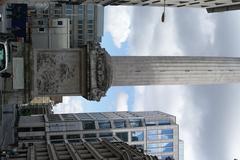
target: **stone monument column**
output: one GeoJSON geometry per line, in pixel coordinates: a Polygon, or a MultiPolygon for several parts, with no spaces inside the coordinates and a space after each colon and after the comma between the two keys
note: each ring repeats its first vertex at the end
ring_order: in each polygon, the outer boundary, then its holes
{"type": "Polygon", "coordinates": [[[240,58],[220,57],[186,57],[174,56],[170,57],[166,56],[113,56],[112,59],[112,65],[113,75],[112,86],[122,86],[145,85],[187,85],[210,84],[233,83],[240,82],[240,58]]]}
{"type": "Polygon", "coordinates": [[[240,58],[222,57],[179,57],[174,56],[170,57],[164,56],[110,56],[105,49],[101,48],[99,44],[90,44],[80,49],[61,49],[35,50],[33,54],[32,94],[32,97],[45,96],[82,96],[87,99],[99,101],[106,93],[110,86],[157,85],[187,85],[210,84],[233,83],[240,83],[240,58]]]}

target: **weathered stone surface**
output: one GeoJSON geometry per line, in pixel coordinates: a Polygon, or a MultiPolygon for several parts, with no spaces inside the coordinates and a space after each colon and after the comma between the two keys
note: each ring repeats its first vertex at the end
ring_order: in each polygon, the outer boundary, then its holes
{"type": "Polygon", "coordinates": [[[35,95],[55,95],[59,94],[62,95],[75,94],[79,94],[80,84],[79,84],[80,54],[81,50],[36,50],[34,54],[34,87],[35,95]]]}

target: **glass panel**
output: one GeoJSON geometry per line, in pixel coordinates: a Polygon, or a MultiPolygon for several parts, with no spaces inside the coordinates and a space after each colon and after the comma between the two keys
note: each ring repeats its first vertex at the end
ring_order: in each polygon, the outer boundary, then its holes
{"type": "Polygon", "coordinates": [[[148,134],[157,134],[158,132],[158,130],[148,130],[148,134]]]}
{"type": "Polygon", "coordinates": [[[91,115],[97,119],[106,119],[106,117],[101,113],[90,113],[91,115]]]}
{"type": "Polygon", "coordinates": [[[142,131],[138,131],[134,132],[131,132],[132,136],[132,141],[143,141],[144,139],[144,132],[142,131]]]}
{"type": "Polygon", "coordinates": [[[111,128],[111,124],[110,121],[99,121],[98,124],[100,129],[102,129],[111,128]]]}
{"type": "Polygon", "coordinates": [[[92,138],[96,137],[96,134],[92,133],[88,134],[84,134],[83,137],[84,138],[92,138]]]}
{"type": "Polygon", "coordinates": [[[126,124],[125,120],[115,120],[114,122],[115,128],[126,128],[126,124]]]}
{"type": "Polygon", "coordinates": [[[93,119],[86,113],[78,113],[77,116],[81,119],[93,119]]]}
{"type": "Polygon", "coordinates": [[[67,139],[75,139],[80,138],[80,135],[78,134],[74,134],[72,135],[67,135],[67,139]]]}
{"type": "Polygon", "coordinates": [[[125,142],[129,141],[128,140],[128,132],[119,132],[115,134],[117,135],[116,136],[125,142]]]}
{"type": "Polygon", "coordinates": [[[173,129],[163,129],[158,131],[161,132],[158,134],[173,134],[173,129]]]}
{"type": "Polygon", "coordinates": [[[54,136],[50,136],[50,140],[63,139],[63,136],[61,135],[52,135],[54,136]]]}
{"type": "Polygon", "coordinates": [[[166,120],[159,120],[159,123],[157,124],[162,125],[170,125],[171,124],[170,120],[164,119],[166,120]]]}
{"type": "Polygon", "coordinates": [[[66,14],[71,15],[72,14],[72,10],[66,10],[66,14]]]}
{"type": "Polygon", "coordinates": [[[158,135],[159,137],[157,138],[164,140],[169,139],[173,139],[173,135],[158,135]]]}
{"type": "Polygon", "coordinates": [[[97,142],[99,140],[95,138],[88,138],[84,140],[88,141],[86,142],[97,142]]]}
{"type": "Polygon", "coordinates": [[[95,129],[95,122],[93,121],[82,121],[83,129],[95,129]]]}
{"type": "Polygon", "coordinates": [[[169,139],[173,139],[173,129],[164,129],[162,130],[157,130],[159,131],[155,130],[151,130],[146,133],[148,133],[147,135],[147,139],[152,141],[157,140],[162,140],[162,139],[164,140],[169,139]]]}
{"type": "Polygon", "coordinates": [[[113,133],[112,135],[112,132],[106,132],[104,133],[99,133],[99,137],[112,137],[113,133]]]}
{"type": "Polygon", "coordinates": [[[156,134],[154,135],[149,135],[147,136],[148,140],[155,141],[153,140],[158,140],[158,135],[156,134]]]}
{"type": "Polygon", "coordinates": [[[146,120],[145,123],[146,126],[155,126],[156,125],[156,121],[154,121],[146,120]]]}
{"type": "Polygon", "coordinates": [[[70,143],[78,143],[83,142],[79,139],[72,139],[67,141],[70,143]]]}
{"type": "Polygon", "coordinates": [[[147,144],[147,148],[163,148],[166,147],[164,148],[169,147],[173,147],[173,142],[165,142],[161,143],[151,143],[147,144]]]}
{"type": "Polygon", "coordinates": [[[169,148],[163,148],[163,151],[161,152],[173,152],[173,148],[171,147],[169,148]]]}
{"type": "Polygon", "coordinates": [[[149,149],[150,148],[158,148],[159,147],[158,143],[154,143],[150,144],[147,144],[147,148],[149,149]]]}
{"type": "Polygon", "coordinates": [[[165,143],[161,143],[161,147],[173,147],[173,142],[167,142],[165,143]]]}
{"type": "Polygon", "coordinates": [[[133,127],[142,127],[142,123],[140,119],[136,119],[138,120],[129,120],[129,122],[132,128],[133,127]]]}

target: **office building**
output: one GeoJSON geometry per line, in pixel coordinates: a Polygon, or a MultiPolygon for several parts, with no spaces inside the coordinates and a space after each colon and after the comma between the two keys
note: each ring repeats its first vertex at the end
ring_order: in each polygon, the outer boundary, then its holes
{"type": "Polygon", "coordinates": [[[68,47],[60,47],[63,48],[78,48],[84,45],[88,42],[100,42],[103,35],[104,11],[103,6],[99,5],[90,4],[82,5],[62,4],[54,3],[50,3],[47,8],[37,8],[31,13],[33,30],[32,32],[33,40],[33,44],[40,45],[44,46],[37,46],[37,48],[52,48],[50,47],[45,47],[46,45],[36,43],[43,39],[47,42],[48,35],[53,39],[52,43],[61,39],[61,44],[58,46],[65,46],[65,44],[63,43],[70,44],[68,47]],[[54,28],[55,35],[61,33],[62,37],[54,37],[47,34],[50,29],[54,28]],[[65,31],[56,31],[56,28],[62,27],[64,26],[71,26],[65,31]],[[64,38],[65,34],[63,37],[63,32],[70,34],[70,41],[68,41],[68,38],[64,38]],[[58,19],[64,19],[63,23],[59,27],[58,19]],[[64,25],[67,18],[69,21],[69,25],[64,25]],[[52,21],[58,21],[54,27],[55,22],[52,21]]]}
{"type": "Polygon", "coordinates": [[[32,47],[35,48],[56,48],[70,48],[70,20],[67,18],[58,18],[54,19],[42,18],[37,18],[32,20],[32,26],[31,30],[32,30],[31,34],[32,42],[32,47]]]}
{"type": "Polygon", "coordinates": [[[34,77],[32,97],[38,96],[71,95],[80,95],[89,100],[94,100],[99,101],[106,93],[111,86],[125,86],[148,85],[190,85],[213,84],[235,83],[239,83],[240,79],[240,58],[224,57],[197,57],[173,56],[169,57],[165,56],[110,56],[105,49],[101,48],[99,44],[90,44],[84,48],[78,49],[52,50],[35,50],[34,55],[34,77]],[[47,57],[49,60],[45,61],[47,57]]]}
{"type": "Polygon", "coordinates": [[[117,5],[115,6],[121,5],[140,6],[159,6],[174,7],[179,8],[181,7],[206,8],[209,13],[216,12],[220,12],[234,10],[239,10],[240,8],[240,1],[238,0],[192,0],[89,0],[86,2],[100,4],[104,6],[111,5],[117,5]]]}
{"type": "Polygon", "coordinates": [[[42,144],[81,143],[82,141],[91,142],[107,140],[111,142],[118,141],[123,141],[143,152],[150,155],[155,155],[160,159],[164,159],[168,157],[178,160],[179,152],[179,145],[178,147],[179,139],[178,126],[176,123],[176,117],[168,114],[157,111],[150,111],[148,112],[109,112],[66,114],[52,114],[41,116],[21,116],[18,125],[18,142],[19,146],[28,146],[32,144],[42,144]]]}

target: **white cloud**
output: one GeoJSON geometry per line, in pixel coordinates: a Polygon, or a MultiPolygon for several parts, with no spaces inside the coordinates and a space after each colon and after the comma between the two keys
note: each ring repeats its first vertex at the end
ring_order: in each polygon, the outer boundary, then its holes
{"type": "MultiPolygon", "coordinates": [[[[240,95],[239,89],[233,87],[217,85],[215,86],[153,86],[135,87],[134,105],[133,110],[158,110],[169,113],[177,117],[177,121],[180,127],[180,138],[185,141],[185,160],[201,160],[216,159],[221,160],[239,158],[240,137],[236,134],[240,132],[240,127],[237,127],[234,122],[240,121],[239,114],[240,110],[235,107],[240,105],[239,98],[230,95],[240,95]]],[[[167,14],[166,21],[163,25],[160,20],[162,12],[160,8],[149,8],[136,8],[133,13],[132,26],[132,30],[129,37],[129,41],[130,55],[149,56],[179,56],[183,55],[204,56],[210,55],[233,56],[239,56],[240,45],[238,45],[240,32],[239,30],[240,22],[236,20],[240,13],[208,14],[202,9],[167,9],[167,14]]]]}
{"type": "Polygon", "coordinates": [[[65,113],[79,113],[84,111],[84,108],[83,108],[81,99],[78,97],[70,97],[67,96],[63,97],[63,103],[58,104],[53,108],[54,112],[54,113],[58,114],[65,113]]]}
{"type": "Polygon", "coordinates": [[[115,47],[121,48],[122,43],[126,42],[128,38],[129,34],[131,30],[131,18],[132,8],[128,7],[106,7],[105,16],[105,32],[110,32],[112,36],[114,43],[117,46],[115,47]]]}
{"type": "Polygon", "coordinates": [[[117,97],[117,101],[116,108],[117,111],[128,111],[128,94],[121,92],[123,93],[119,93],[117,97]]]}

